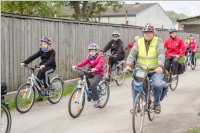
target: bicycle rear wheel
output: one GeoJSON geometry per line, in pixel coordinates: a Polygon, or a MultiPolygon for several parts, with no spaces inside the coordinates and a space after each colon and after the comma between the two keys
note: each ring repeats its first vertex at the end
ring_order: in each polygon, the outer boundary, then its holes
{"type": "Polygon", "coordinates": [[[133,133],[141,133],[143,128],[144,123],[145,111],[145,97],[140,93],[138,93],[135,99],[134,106],[133,105],[132,123],[133,133]]]}
{"type": "Polygon", "coordinates": [[[109,84],[108,86],[107,82],[104,81],[100,83],[99,86],[99,91],[98,89],[99,93],[100,101],[99,108],[104,108],[107,104],[109,99],[110,93],[109,84]]]}
{"type": "Polygon", "coordinates": [[[5,106],[7,105],[1,104],[1,128],[0,132],[3,133],[10,133],[12,120],[11,119],[11,115],[9,109],[5,106]]]}
{"type": "Polygon", "coordinates": [[[61,99],[63,94],[63,86],[62,79],[58,77],[52,79],[51,84],[54,89],[53,90],[51,89],[49,90],[49,94],[48,101],[53,104],[54,104],[58,103],[61,99]]]}
{"type": "Polygon", "coordinates": [[[83,92],[82,91],[83,88],[76,88],[72,93],[69,100],[68,109],[69,113],[72,118],[76,118],[79,117],[82,112],[84,108],[85,102],[85,93],[83,92]]]}
{"type": "Polygon", "coordinates": [[[119,67],[116,69],[119,69],[114,72],[116,73],[115,76],[116,76],[115,79],[117,86],[123,85],[125,78],[126,73],[123,71],[125,66],[124,65],[126,64],[122,63],[121,64],[116,66],[119,67]]]}
{"type": "Polygon", "coordinates": [[[32,84],[26,83],[22,85],[21,85],[18,90],[15,98],[15,104],[17,111],[21,113],[25,113],[29,111],[32,107],[34,103],[35,99],[35,91],[33,87],[30,85],[32,84]]]}

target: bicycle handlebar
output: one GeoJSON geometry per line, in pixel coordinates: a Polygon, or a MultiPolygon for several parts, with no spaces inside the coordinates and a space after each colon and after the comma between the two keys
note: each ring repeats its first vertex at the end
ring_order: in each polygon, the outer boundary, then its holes
{"type": "Polygon", "coordinates": [[[84,73],[91,73],[91,71],[89,70],[83,70],[79,68],[75,68],[75,70],[80,71],[84,73]]]}

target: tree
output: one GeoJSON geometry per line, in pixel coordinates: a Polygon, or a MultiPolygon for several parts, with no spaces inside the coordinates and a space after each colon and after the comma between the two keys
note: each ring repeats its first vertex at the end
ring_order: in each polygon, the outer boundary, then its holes
{"type": "Polygon", "coordinates": [[[92,19],[93,18],[95,18],[101,16],[101,14],[105,12],[108,8],[108,7],[112,6],[112,7],[114,11],[118,11],[122,6],[120,2],[116,1],[94,1],[96,2],[88,1],[69,1],[64,4],[72,7],[74,11],[72,15],[72,18],[76,20],[83,20],[88,21],[92,19]]]}
{"type": "Polygon", "coordinates": [[[4,12],[15,13],[27,15],[39,16],[50,17],[56,17],[59,13],[63,12],[60,9],[60,7],[64,5],[64,2],[61,1],[57,2],[51,1],[53,2],[47,1],[9,1],[5,2],[1,2],[2,7],[1,10],[2,11],[4,12]]]}
{"type": "Polygon", "coordinates": [[[167,11],[168,16],[170,17],[173,22],[173,23],[177,23],[175,22],[179,19],[183,19],[189,17],[184,14],[180,14],[173,11],[167,11]]]}

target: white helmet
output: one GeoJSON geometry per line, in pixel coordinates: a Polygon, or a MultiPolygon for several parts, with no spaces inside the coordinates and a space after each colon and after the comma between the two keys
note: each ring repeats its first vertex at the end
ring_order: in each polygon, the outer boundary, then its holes
{"type": "Polygon", "coordinates": [[[95,43],[92,43],[88,45],[88,50],[98,50],[99,49],[99,45],[95,43]]]}
{"type": "Polygon", "coordinates": [[[112,34],[112,36],[116,35],[120,36],[120,33],[118,31],[114,31],[112,34]]]}

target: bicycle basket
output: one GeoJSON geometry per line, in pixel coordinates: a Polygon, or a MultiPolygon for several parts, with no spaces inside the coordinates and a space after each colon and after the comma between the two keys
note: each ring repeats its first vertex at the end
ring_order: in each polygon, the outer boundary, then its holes
{"type": "Polygon", "coordinates": [[[144,81],[145,80],[147,76],[147,72],[139,69],[135,70],[135,71],[133,75],[134,79],[140,81],[144,81]]]}

